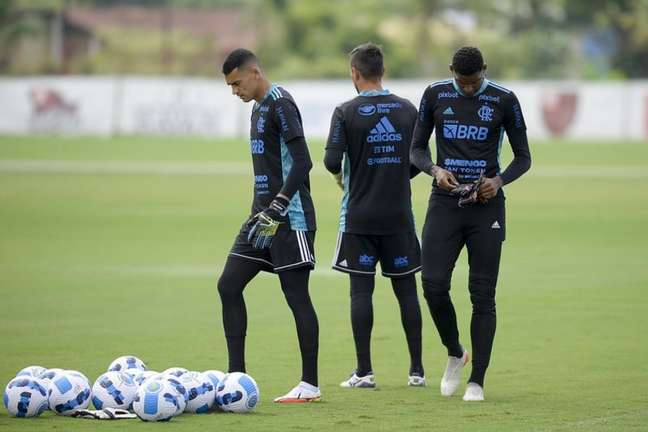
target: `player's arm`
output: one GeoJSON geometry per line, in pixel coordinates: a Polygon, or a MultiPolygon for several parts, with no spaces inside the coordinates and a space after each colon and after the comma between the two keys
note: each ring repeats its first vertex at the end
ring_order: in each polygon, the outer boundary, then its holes
{"type": "Polygon", "coordinates": [[[331,173],[339,187],[343,190],[342,167],[343,157],[347,147],[347,141],[345,124],[341,107],[337,107],[334,112],[331,121],[330,129],[325,150],[324,163],[327,170],[331,173]]]}
{"type": "MultiPolygon", "coordinates": [[[[411,179],[417,176],[421,171],[410,159],[410,179],[411,179]]],[[[416,123],[416,122],[418,118],[418,112],[414,105],[410,104],[409,105],[411,106],[412,116],[412,131],[416,123]]],[[[431,161],[431,155],[429,145],[425,149],[429,156],[429,157],[431,161]]]]}
{"type": "Polygon", "coordinates": [[[307,178],[308,174],[313,166],[305,139],[299,114],[295,105],[287,99],[282,98],[277,101],[277,105],[275,109],[276,120],[282,137],[293,161],[291,168],[283,183],[283,186],[276,198],[284,199],[286,206],[307,178]]]}
{"type": "Polygon", "coordinates": [[[519,102],[514,94],[512,94],[512,100],[504,110],[504,117],[503,121],[505,130],[513,152],[514,158],[501,174],[491,179],[485,179],[480,188],[479,197],[482,201],[487,200],[495,196],[497,192],[501,187],[514,181],[528,171],[531,165],[531,158],[526,131],[526,127],[519,102]]]}
{"type": "Polygon", "coordinates": [[[434,164],[429,147],[429,140],[434,128],[434,119],[433,115],[434,109],[433,89],[428,86],[421,100],[417,119],[413,134],[413,138],[410,150],[410,162],[420,170],[434,177],[439,187],[451,190],[459,184],[452,173],[434,164]]]}

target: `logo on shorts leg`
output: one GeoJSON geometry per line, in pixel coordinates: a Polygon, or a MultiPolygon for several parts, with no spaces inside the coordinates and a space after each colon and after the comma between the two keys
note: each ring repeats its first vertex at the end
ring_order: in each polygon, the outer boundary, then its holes
{"type": "Polygon", "coordinates": [[[364,255],[360,255],[358,260],[360,265],[367,266],[373,266],[375,261],[375,257],[374,256],[364,255]]]}
{"type": "Polygon", "coordinates": [[[394,258],[394,266],[397,268],[401,268],[406,267],[409,265],[408,258],[407,256],[401,256],[403,257],[398,257],[394,258]]]}
{"type": "Polygon", "coordinates": [[[498,221],[495,221],[491,226],[492,229],[500,229],[501,227],[498,221]]]}

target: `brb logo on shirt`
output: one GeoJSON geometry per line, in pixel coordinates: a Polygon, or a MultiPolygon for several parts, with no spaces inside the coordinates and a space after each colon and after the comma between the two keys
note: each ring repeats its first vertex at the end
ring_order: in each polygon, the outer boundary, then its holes
{"type": "Polygon", "coordinates": [[[488,133],[488,127],[478,127],[473,125],[453,124],[443,124],[443,137],[447,139],[471,139],[477,141],[483,141],[487,139],[488,133]]]}
{"type": "Polygon", "coordinates": [[[251,150],[252,154],[263,154],[264,152],[264,144],[263,140],[259,139],[252,139],[251,142],[251,150]]]}
{"type": "Polygon", "coordinates": [[[402,135],[396,131],[394,127],[386,116],[383,116],[377,124],[370,131],[370,133],[367,137],[367,142],[371,143],[384,142],[398,142],[402,140],[402,135]]]}

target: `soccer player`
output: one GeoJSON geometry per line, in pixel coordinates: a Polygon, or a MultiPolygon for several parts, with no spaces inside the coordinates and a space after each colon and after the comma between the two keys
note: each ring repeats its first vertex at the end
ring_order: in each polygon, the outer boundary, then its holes
{"type": "Polygon", "coordinates": [[[265,77],[257,57],[246,49],[236,49],[228,55],[222,67],[226,83],[243,102],[255,101],[251,117],[250,143],[254,173],[254,190],[251,215],[242,226],[230,252],[218,285],[222,306],[222,315],[229,356],[229,371],[245,371],[244,348],[247,324],[247,315],[243,294],[244,287],[261,271],[277,272],[283,293],[294,316],[302,361],[302,381],[284,396],[274,400],[280,403],[300,403],[320,400],[321,394],[318,385],[317,361],[318,351],[318,320],[308,292],[309,275],[314,266],[313,244],[316,230],[315,213],[310,192],[309,174],[312,164],[302,128],[300,113],[291,95],[284,89],[272,83],[265,77]]]}
{"type": "Polygon", "coordinates": [[[412,134],[417,115],[416,108],[408,101],[382,88],[383,54],[378,46],[368,43],[357,47],[350,53],[351,77],[359,96],[338,106],[333,113],[324,161],[326,168],[336,177],[344,192],[341,209],[339,231],[333,265],[333,269],[350,274],[351,320],[357,358],[357,368],[348,379],[340,383],[341,387],[372,388],[376,386],[370,355],[370,341],[373,323],[372,297],[376,262],[380,262],[382,274],[389,278],[400,307],[401,319],[409,349],[410,363],[408,384],[412,386],[425,386],[425,381],[421,355],[421,315],[416,289],[415,273],[420,270],[420,246],[416,235],[411,204],[410,177],[418,174],[419,170],[410,166],[409,151],[412,134]]]}
{"type": "Polygon", "coordinates": [[[422,275],[424,294],[434,322],[449,356],[446,369],[440,384],[441,395],[450,396],[458,390],[462,369],[469,360],[469,354],[460,342],[455,312],[449,293],[453,268],[463,246],[467,246],[469,265],[469,291],[472,304],[471,337],[473,356],[472,371],[463,397],[464,401],[480,401],[484,399],[484,376],[489,363],[496,327],[495,291],[499,267],[502,243],[505,238],[505,211],[503,186],[514,181],[530,168],[531,160],[524,120],[519,102],[513,92],[485,78],[486,65],[479,49],[472,47],[463,47],[455,53],[450,66],[453,78],[431,84],[425,91],[421,101],[411,151],[412,162],[422,171],[434,177],[434,181],[422,237],[422,275]],[[459,207],[457,198],[449,192],[459,185],[475,181],[483,175],[475,205],[459,207]],[[502,139],[506,132],[515,157],[503,172],[499,162],[502,139]],[[427,140],[436,128],[436,165],[431,159],[427,140]]]}

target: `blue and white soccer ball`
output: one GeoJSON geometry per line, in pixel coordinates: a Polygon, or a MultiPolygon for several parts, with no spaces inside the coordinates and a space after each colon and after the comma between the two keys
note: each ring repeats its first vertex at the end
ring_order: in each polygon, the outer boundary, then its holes
{"type": "Polygon", "coordinates": [[[72,374],[67,371],[54,377],[49,386],[48,393],[48,400],[50,409],[60,415],[71,415],[75,410],[82,409],[86,409],[90,403],[91,389],[86,379],[78,374],[72,374]]]}
{"type": "Polygon", "coordinates": [[[172,367],[163,371],[162,374],[167,375],[172,375],[176,377],[179,377],[189,372],[187,369],[180,367],[172,367]]]}
{"type": "MultiPolygon", "coordinates": [[[[217,392],[218,387],[223,380],[226,374],[224,372],[217,370],[208,370],[201,373],[204,375],[211,381],[214,386],[217,392]]],[[[215,399],[215,404],[218,405],[218,402],[216,396],[215,399]]]]}
{"type": "Polygon", "coordinates": [[[186,408],[189,396],[187,391],[184,385],[180,382],[180,378],[174,376],[164,375],[162,379],[168,382],[175,391],[178,399],[178,410],[176,414],[178,415],[184,412],[186,408]]]}
{"type": "Polygon", "coordinates": [[[147,368],[144,362],[137,357],[128,355],[129,356],[123,356],[116,359],[108,366],[108,371],[120,371],[124,372],[128,370],[140,370],[144,371],[148,369],[147,368]]]}
{"type": "Polygon", "coordinates": [[[92,388],[92,402],[96,409],[100,410],[106,408],[129,409],[135,397],[138,387],[132,376],[123,372],[115,371],[111,371],[103,374],[97,379],[92,388]]]}
{"type": "Polygon", "coordinates": [[[145,380],[151,377],[161,375],[161,374],[155,371],[148,370],[146,371],[141,371],[137,370],[137,371],[132,370],[125,372],[132,376],[133,379],[138,386],[142,384],[145,380]]]}
{"type": "Polygon", "coordinates": [[[139,418],[144,421],[166,421],[171,419],[178,411],[178,398],[175,390],[169,383],[164,380],[153,379],[146,382],[145,385],[139,387],[132,405],[132,409],[139,418]]]}
{"type": "Polygon", "coordinates": [[[39,378],[31,376],[18,376],[11,380],[6,387],[3,396],[3,402],[8,412],[11,416],[23,418],[38,416],[48,408],[47,387],[47,383],[39,378]]]}
{"type": "Polygon", "coordinates": [[[75,370],[66,370],[65,373],[68,374],[78,377],[82,379],[87,383],[88,387],[91,387],[91,384],[89,380],[86,375],[79,371],[75,370]]]}
{"type": "Polygon", "coordinates": [[[15,375],[18,376],[25,376],[40,377],[41,374],[47,370],[46,368],[39,366],[29,366],[27,367],[22,369],[15,375]]]}
{"type": "Polygon", "coordinates": [[[211,381],[207,376],[197,372],[190,372],[179,377],[180,381],[187,391],[188,397],[187,403],[184,412],[201,414],[209,411],[213,406],[215,401],[216,389],[211,381]]]}
{"type": "Polygon", "coordinates": [[[254,379],[250,375],[239,372],[227,373],[217,389],[216,402],[220,407],[224,411],[239,413],[248,412],[254,409],[260,401],[260,394],[258,386],[254,379]]]}
{"type": "Polygon", "coordinates": [[[51,381],[57,376],[64,373],[65,371],[64,369],[56,368],[50,368],[52,369],[47,369],[40,374],[39,378],[40,378],[44,380],[49,384],[50,380],[51,381]]]}

